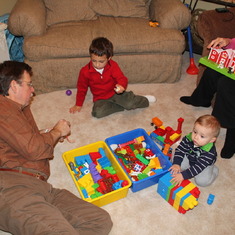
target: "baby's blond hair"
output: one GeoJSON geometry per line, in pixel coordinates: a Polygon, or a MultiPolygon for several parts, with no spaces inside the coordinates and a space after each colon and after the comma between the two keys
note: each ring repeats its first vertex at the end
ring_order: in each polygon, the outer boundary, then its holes
{"type": "Polygon", "coordinates": [[[221,126],[217,118],[212,115],[206,114],[207,115],[203,115],[198,118],[195,122],[195,124],[197,123],[205,127],[212,129],[213,132],[215,137],[218,137],[220,130],[221,126]]]}

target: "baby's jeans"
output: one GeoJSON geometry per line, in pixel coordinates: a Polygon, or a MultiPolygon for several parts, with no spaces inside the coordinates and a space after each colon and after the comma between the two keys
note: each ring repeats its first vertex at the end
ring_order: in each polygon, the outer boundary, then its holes
{"type": "MultiPolygon", "coordinates": [[[[211,166],[208,166],[200,173],[194,177],[194,179],[195,183],[199,186],[205,187],[211,185],[217,177],[219,173],[219,171],[218,167],[214,165],[209,165],[211,166]]],[[[185,156],[182,162],[181,167],[182,171],[188,169],[190,167],[188,158],[186,157],[185,156]]]]}

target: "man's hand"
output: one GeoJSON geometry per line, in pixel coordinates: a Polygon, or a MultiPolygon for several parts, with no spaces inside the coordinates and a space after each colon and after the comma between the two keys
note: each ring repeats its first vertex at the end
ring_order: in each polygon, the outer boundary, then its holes
{"type": "Polygon", "coordinates": [[[71,126],[70,122],[65,120],[66,119],[62,119],[57,122],[57,123],[50,132],[52,135],[55,141],[55,142],[59,140],[61,143],[62,139],[63,139],[70,135],[71,131],[71,126]]]}

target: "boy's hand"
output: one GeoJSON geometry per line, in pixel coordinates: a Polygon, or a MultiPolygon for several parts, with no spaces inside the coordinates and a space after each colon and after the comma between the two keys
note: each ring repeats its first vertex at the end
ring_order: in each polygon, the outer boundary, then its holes
{"type": "Polygon", "coordinates": [[[75,105],[69,109],[69,112],[75,114],[73,113],[80,112],[82,107],[81,106],[77,106],[75,105]]]}
{"type": "Polygon", "coordinates": [[[121,85],[117,84],[116,83],[116,87],[114,89],[117,94],[120,94],[124,92],[125,90],[121,85]]]}
{"type": "Polygon", "coordinates": [[[181,172],[181,167],[179,165],[175,164],[173,165],[167,170],[170,171],[171,174],[173,175],[181,172]]]}
{"type": "Polygon", "coordinates": [[[171,181],[170,182],[175,185],[180,185],[184,179],[182,174],[180,173],[176,173],[178,174],[173,174],[172,177],[173,177],[171,181]]]}

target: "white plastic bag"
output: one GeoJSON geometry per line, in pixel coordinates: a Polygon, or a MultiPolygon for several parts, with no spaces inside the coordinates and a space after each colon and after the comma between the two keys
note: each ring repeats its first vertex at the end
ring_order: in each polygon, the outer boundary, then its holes
{"type": "Polygon", "coordinates": [[[7,27],[8,26],[4,23],[0,23],[0,62],[2,63],[3,61],[10,60],[9,52],[6,40],[5,32],[4,31],[7,27]]]}

